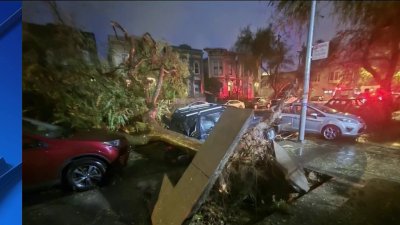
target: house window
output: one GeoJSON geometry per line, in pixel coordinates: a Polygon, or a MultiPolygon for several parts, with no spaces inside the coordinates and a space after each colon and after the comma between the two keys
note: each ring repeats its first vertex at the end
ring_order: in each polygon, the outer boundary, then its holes
{"type": "Polygon", "coordinates": [[[200,66],[198,62],[196,60],[194,63],[194,72],[195,74],[199,74],[200,72],[200,66]]]}
{"type": "Polygon", "coordinates": [[[218,60],[213,60],[212,63],[212,70],[213,68],[212,72],[213,76],[218,76],[222,75],[222,70],[223,72],[222,66],[222,62],[218,60]]]}
{"type": "Polygon", "coordinates": [[[329,82],[336,82],[340,81],[341,77],[342,79],[342,73],[340,71],[336,71],[334,72],[330,72],[329,77],[329,82]]]}

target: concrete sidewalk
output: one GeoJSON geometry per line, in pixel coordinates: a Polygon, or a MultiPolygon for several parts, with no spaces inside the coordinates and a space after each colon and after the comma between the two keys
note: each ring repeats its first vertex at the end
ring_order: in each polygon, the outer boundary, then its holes
{"type": "Polygon", "coordinates": [[[400,172],[399,168],[400,158],[399,151],[362,143],[342,143],[328,142],[317,139],[309,139],[304,143],[287,140],[279,143],[286,149],[306,168],[332,176],[332,179],[306,194],[290,204],[288,214],[275,213],[256,224],[258,225],[286,224],[290,225],[351,224],[398,224],[400,220],[400,172]]]}
{"type": "Polygon", "coordinates": [[[400,183],[385,180],[375,179],[368,180],[366,183],[353,183],[343,179],[333,178],[333,179],[303,196],[293,203],[289,208],[288,214],[275,213],[256,224],[259,225],[275,225],[279,224],[292,225],[310,225],[333,224],[337,225],[341,224],[364,225],[385,225],[398,224],[400,220],[400,204],[398,200],[400,199],[400,183]]]}

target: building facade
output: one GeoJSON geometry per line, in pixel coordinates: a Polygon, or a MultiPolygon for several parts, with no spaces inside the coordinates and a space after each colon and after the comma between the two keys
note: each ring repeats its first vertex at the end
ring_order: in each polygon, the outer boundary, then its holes
{"type": "Polygon", "coordinates": [[[95,37],[94,33],[82,31],[65,25],[51,24],[43,25],[23,22],[23,44],[24,52],[35,48],[40,59],[52,64],[66,67],[70,66],[72,60],[80,60],[89,65],[98,64],[99,60],[98,55],[95,37]],[[35,42],[46,43],[42,45],[35,42]],[[71,47],[72,44],[78,45],[71,47]]]}
{"type": "Polygon", "coordinates": [[[203,55],[203,51],[199,49],[195,49],[191,48],[191,46],[183,44],[178,46],[172,46],[173,50],[179,54],[182,61],[187,63],[189,68],[188,85],[188,91],[189,97],[195,98],[203,96],[204,92],[204,76],[203,55]]]}
{"type": "MultiPolygon", "coordinates": [[[[203,96],[204,88],[204,77],[203,60],[202,62],[203,55],[203,51],[199,49],[193,49],[187,45],[180,45],[178,46],[171,46],[173,50],[179,54],[180,59],[184,62],[186,62],[189,69],[189,74],[187,83],[188,93],[188,98],[195,98],[203,96]]],[[[110,35],[108,38],[108,60],[111,67],[115,67],[119,65],[125,61],[129,57],[129,53],[130,49],[129,44],[125,41],[123,37],[117,37],[114,35],[110,35]]],[[[134,36],[132,38],[138,38],[140,37],[134,36]]]]}
{"type": "Polygon", "coordinates": [[[322,96],[326,99],[330,99],[334,96],[344,96],[351,97],[357,95],[364,90],[361,89],[360,78],[359,68],[350,68],[345,66],[337,65],[331,65],[319,68],[315,68],[312,72],[310,78],[310,97],[315,96],[322,96]]]}
{"type": "Polygon", "coordinates": [[[208,67],[207,75],[208,73],[208,78],[216,78],[221,83],[221,87],[217,97],[220,99],[250,99],[254,97],[254,77],[258,77],[256,76],[254,68],[246,68],[244,61],[244,56],[234,52],[228,51],[227,49],[219,48],[207,48],[203,50],[205,50],[208,55],[207,63],[208,67]]]}

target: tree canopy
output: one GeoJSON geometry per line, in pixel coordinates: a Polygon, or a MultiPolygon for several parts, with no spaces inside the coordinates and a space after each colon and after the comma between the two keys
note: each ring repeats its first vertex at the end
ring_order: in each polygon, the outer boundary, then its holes
{"type": "Polygon", "coordinates": [[[276,95],[279,93],[277,81],[277,77],[281,71],[281,69],[293,64],[293,62],[289,53],[289,47],[283,40],[280,35],[276,34],[271,25],[265,28],[259,28],[254,34],[251,30],[249,26],[245,27],[240,32],[235,43],[234,48],[235,51],[248,55],[253,60],[249,60],[253,67],[260,68],[265,72],[269,73],[268,80],[262,80],[261,82],[264,86],[268,81],[274,90],[276,95]]]}
{"type": "MultiPolygon", "coordinates": [[[[336,37],[331,41],[335,42],[335,49],[330,60],[339,60],[342,62],[347,61],[357,65],[370,73],[381,87],[390,91],[393,77],[399,69],[400,24],[398,22],[398,15],[400,15],[400,2],[392,1],[334,1],[329,3],[331,11],[330,16],[336,18],[338,22],[338,26],[342,25],[346,28],[339,32],[336,37]]],[[[269,1],[269,4],[277,9],[278,18],[280,18],[277,23],[300,27],[307,25],[310,17],[310,7],[311,1],[269,1]]]]}
{"type": "MultiPolygon", "coordinates": [[[[121,41],[127,43],[130,47],[129,58],[115,68],[110,68],[106,63],[85,59],[85,52],[93,52],[95,41],[88,38],[86,33],[66,24],[60,18],[57,24],[46,27],[46,34],[32,28],[31,24],[23,24],[23,91],[41,97],[47,102],[46,107],[53,107],[52,118],[40,118],[62,123],[78,128],[95,128],[104,127],[114,130],[123,128],[131,123],[137,130],[144,127],[150,118],[156,120],[167,110],[166,101],[186,95],[186,80],[188,73],[187,64],[182,62],[179,57],[166,43],[154,41],[148,32],[140,37],[133,38],[123,29],[125,37],[121,41]]],[[[39,115],[30,112],[43,110],[43,105],[32,105],[24,111],[29,115],[39,115]]],[[[112,22],[114,26],[118,23],[112,22]]]]}

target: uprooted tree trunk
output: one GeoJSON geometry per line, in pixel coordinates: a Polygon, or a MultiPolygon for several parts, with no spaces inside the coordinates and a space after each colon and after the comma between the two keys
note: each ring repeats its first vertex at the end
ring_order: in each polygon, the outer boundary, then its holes
{"type": "Polygon", "coordinates": [[[207,199],[198,212],[194,212],[194,215],[188,223],[191,225],[216,224],[245,224],[253,220],[258,219],[253,216],[249,216],[249,212],[254,215],[262,216],[276,210],[286,210],[286,206],[285,202],[291,197],[290,193],[296,193],[296,190],[292,188],[281,168],[277,164],[274,151],[273,142],[265,139],[264,135],[264,131],[272,127],[277,118],[279,117],[285,100],[291,95],[295,88],[293,85],[292,88],[286,91],[283,96],[284,96],[273,109],[273,113],[264,121],[251,128],[241,137],[238,150],[234,152],[220,175],[219,180],[214,186],[207,199]]]}

